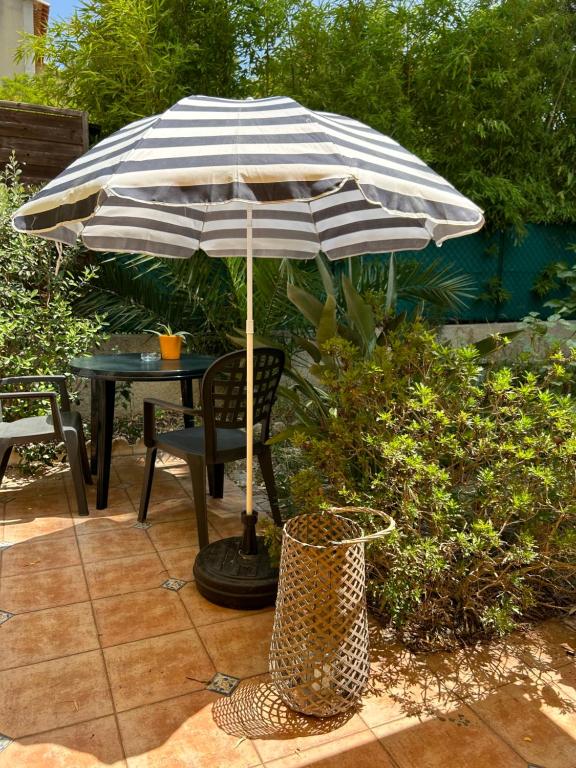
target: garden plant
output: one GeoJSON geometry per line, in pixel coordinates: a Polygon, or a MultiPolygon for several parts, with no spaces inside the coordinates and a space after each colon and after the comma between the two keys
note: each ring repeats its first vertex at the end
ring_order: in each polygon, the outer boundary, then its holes
{"type": "MultiPolygon", "coordinates": [[[[43,239],[24,236],[13,229],[10,218],[12,214],[31,194],[20,182],[20,169],[13,159],[8,163],[0,176],[0,377],[7,376],[68,373],[69,358],[89,352],[104,338],[102,319],[96,314],[82,319],[76,315],[73,304],[95,277],[95,268],[78,266],[78,249],[69,249],[60,257],[54,244],[43,239]]],[[[21,412],[23,405],[18,401],[6,409],[6,416],[14,417],[44,412],[48,404],[38,400],[33,407],[41,410],[21,412]]],[[[39,444],[24,452],[28,457],[49,461],[55,456],[49,445],[39,444]]]]}
{"type": "Polygon", "coordinates": [[[317,318],[315,338],[307,339],[303,347],[309,356],[309,369],[296,371],[292,386],[282,392],[291,404],[295,422],[284,434],[301,452],[301,464],[291,483],[293,510],[298,513],[315,512],[329,504],[377,508],[394,516],[397,530],[390,536],[367,547],[369,600],[374,610],[414,647],[444,647],[507,632],[523,620],[570,610],[576,591],[576,518],[574,466],[576,455],[576,403],[569,392],[576,352],[554,349],[536,370],[517,365],[513,368],[486,362],[482,354],[497,344],[495,340],[457,349],[440,342],[419,318],[377,317],[365,301],[350,294],[347,314],[329,295],[317,318]]]}

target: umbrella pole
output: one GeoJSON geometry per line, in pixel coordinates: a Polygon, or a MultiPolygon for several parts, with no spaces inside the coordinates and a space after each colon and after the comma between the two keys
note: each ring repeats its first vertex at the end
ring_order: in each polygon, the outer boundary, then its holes
{"type": "Polygon", "coordinates": [[[246,366],[246,509],[243,518],[244,531],[240,547],[241,555],[257,555],[258,547],[255,527],[257,516],[253,511],[253,426],[254,352],[253,288],[253,254],[252,209],[247,207],[247,304],[246,327],[246,349],[247,353],[246,366]]]}
{"type": "Polygon", "coordinates": [[[247,452],[246,497],[246,513],[251,516],[253,509],[253,391],[254,381],[253,362],[254,340],[253,299],[253,253],[252,230],[252,210],[248,207],[247,212],[247,302],[246,335],[247,364],[246,378],[247,382],[246,403],[247,412],[246,417],[247,452]]]}
{"type": "Polygon", "coordinates": [[[253,261],[252,210],[249,206],[247,210],[247,301],[246,334],[246,510],[242,513],[243,533],[241,537],[232,537],[212,542],[203,548],[196,558],[193,571],[198,592],[211,602],[231,608],[253,610],[274,604],[278,587],[278,568],[271,564],[268,550],[263,541],[256,536],[257,513],[253,509],[253,427],[254,342],[253,299],[253,261]]]}

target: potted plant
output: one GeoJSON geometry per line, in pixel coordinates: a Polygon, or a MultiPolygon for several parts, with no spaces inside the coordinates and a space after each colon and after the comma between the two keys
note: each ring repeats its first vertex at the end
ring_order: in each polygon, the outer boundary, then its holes
{"type": "Polygon", "coordinates": [[[173,331],[169,325],[165,324],[158,324],[159,330],[146,329],[147,332],[157,335],[159,339],[160,349],[162,359],[174,360],[180,358],[183,339],[190,334],[184,331],[173,331]]]}

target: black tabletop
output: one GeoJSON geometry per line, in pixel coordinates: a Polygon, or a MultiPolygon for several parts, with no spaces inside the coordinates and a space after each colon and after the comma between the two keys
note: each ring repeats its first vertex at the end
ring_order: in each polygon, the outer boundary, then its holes
{"type": "Polygon", "coordinates": [[[82,377],[126,381],[165,380],[175,380],[189,378],[200,378],[216,358],[204,355],[184,354],[177,360],[160,360],[148,362],[141,360],[140,353],[113,353],[73,358],[70,362],[71,370],[77,375],[82,377]]]}

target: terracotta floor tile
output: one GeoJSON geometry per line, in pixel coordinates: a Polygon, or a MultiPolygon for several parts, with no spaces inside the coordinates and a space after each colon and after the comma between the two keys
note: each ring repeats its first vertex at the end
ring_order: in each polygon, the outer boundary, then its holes
{"type": "Polygon", "coordinates": [[[90,604],[86,602],[72,605],[16,615],[0,626],[0,670],[14,667],[33,664],[50,659],[95,649],[99,647],[97,634],[90,604]]]}
{"type": "Polygon", "coordinates": [[[117,709],[121,711],[141,706],[194,691],[204,686],[206,681],[212,678],[215,670],[195,630],[190,629],[161,637],[142,640],[105,649],[104,653],[111,683],[112,690],[117,709]]]}
{"type": "Polygon", "coordinates": [[[230,697],[219,697],[213,706],[213,715],[215,723],[228,734],[237,738],[251,739],[264,763],[319,746],[367,730],[366,726],[353,709],[332,718],[318,718],[306,716],[293,711],[283,703],[276,692],[267,675],[243,681],[230,697]]]}
{"type": "Polygon", "coordinates": [[[518,752],[527,762],[551,768],[571,768],[576,765],[576,701],[565,696],[558,689],[545,683],[530,682],[532,683],[514,683],[499,689],[496,693],[482,701],[476,703],[471,707],[486,723],[518,752]]]}
{"type": "Polygon", "coordinates": [[[126,764],[114,716],[110,716],[47,732],[40,735],[25,737],[11,744],[8,749],[0,754],[0,768],[125,768],[126,764]]]}
{"type": "Polygon", "coordinates": [[[253,614],[206,626],[198,627],[198,631],[212,659],[217,671],[240,678],[248,677],[268,672],[268,656],[274,615],[272,610],[261,613],[253,614]]]}
{"type": "Polygon", "coordinates": [[[33,539],[18,543],[5,550],[2,554],[2,577],[20,574],[27,574],[48,569],[66,567],[80,564],[80,557],[76,540],[70,537],[57,537],[53,539],[47,538],[33,539]]]}
{"type": "Polygon", "coordinates": [[[49,469],[47,473],[39,472],[32,476],[28,476],[24,475],[17,470],[12,470],[9,468],[3,482],[2,487],[6,487],[20,489],[24,492],[32,490],[42,489],[45,491],[53,491],[61,487],[65,475],[69,472],[69,468],[63,465],[59,465],[49,469]]]}
{"type": "Polygon", "coordinates": [[[144,476],[144,466],[145,456],[133,456],[122,458],[112,458],[111,474],[115,475],[126,482],[137,483],[141,483],[144,476]]]}
{"type": "Polygon", "coordinates": [[[208,518],[210,524],[217,533],[217,538],[227,538],[241,535],[243,530],[239,512],[236,516],[224,517],[220,517],[210,512],[208,518]]]}
{"type": "MultiPolygon", "coordinates": [[[[287,756],[265,764],[271,768],[327,768],[396,768],[378,740],[369,730],[365,731],[300,752],[295,752],[287,756]]],[[[257,749],[261,743],[256,742],[257,749]]]]}
{"type": "Polygon", "coordinates": [[[210,515],[214,515],[216,518],[226,520],[235,520],[239,521],[241,514],[245,508],[245,494],[241,490],[234,487],[227,483],[225,486],[223,498],[214,498],[207,495],[207,507],[210,515]]]}
{"type": "Polygon", "coordinates": [[[120,526],[112,530],[95,534],[79,537],[79,542],[82,559],[86,563],[108,560],[153,552],[153,548],[145,530],[133,528],[125,528],[120,526]]]}
{"type": "Polygon", "coordinates": [[[127,509],[123,507],[115,507],[102,510],[91,509],[89,517],[78,517],[74,518],[77,536],[83,536],[96,533],[101,533],[133,526],[137,520],[137,514],[133,508],[127,509]]]}
{"type": "MultiPolygon", "coordinates": [[[[155,472],[150,499],[151,504],[163,501],[167,499],[189,499],[188,495],[177,479],[169,475],[159,478],[155,472]]],[[[135,506],[139,506],[141,493],[141,483],[137,483],[126,488],[126,492],[135,506]]]]}
{"type": "MultiPolygon", "coordinates": [[[[184,474],[175,476],[180,486],[186,493],[192,500],[193,498],[193,489],[191,479],[188,471],[184,474]]],[[[207,495],[207,499],[209,498],[207,495]]]]}
{"type": "Polygon", "coordinates": [[[104,716],[112,713],[112,704],[102,657],[100,651],[94,651],[0,672],[0,687],[2,694],[0,701],[0,732],[15,738],[69,725],[79,722],[104,716]]]}
{"type": "Polygon", "coordinates": [[[160,557],[166,568],[170,578],[174,578],[187,581],[193,581],[193,566],[199,550],[198,546],[192,546],[171,550],[164,550],[160,552],[160,557]]]}
{"type": "Polygon", "coordinates": [[[526,763],[503,741],[480,721],[467,706],[447,713],[443,719],[431,718],[422,721],[414,717],[397,720],[373,729],[374,733],[394,760],[399,768],[526,768],[526,763]]]}
{"type": "Polygon", "coordinates": [[[33,539],[47,538],[51,540],[57,537],[74,537],[74,521],[71,514],[63,513],[59,515],[51,516],[47,515],[38,517],[30,516],[14,516],[7,518],[1,527],[2,540],[10,542],[20,542],[33,539]]]}
{"type": "Polygon", "coordinates": [[[120,729],[130,768],[229,768],[247,768],[260,765],[260,760],[254,748],[248,740],[240,740],[223,732],[213,720],[211,706],[216,696],[209,692],[203,691],[119,714],[120,729]]]}
{"type": "Polygon", "coordinates": [[[93,604],[101,645],[105,647],[170,633],[189,628],[193,626],[177,593],[164,588],[150,590],[109,597],[94,601],[93,604]]]}
{"type": "Polygon", "coordinates": [[[49,516],[56,516],[60,514],[66,514],[72,511],[76,512],[76,507],[70,508],[68,497],[64,483],[57,489],[44,490],[36,484],[21,491],[15,491],[11,496],[12,500],[6,506],[7,518],[15,518],[23,516],[32,516],[36,517],[49,516]]]}
{"type": "Polygon", "coordinates": [[[371,646],[371,674],[361,703],[360,716],[369,727],[381,725],[389,721],[410,716],[425,716],[437,713],[459,704],[455,696],[443,687],[441,678],[429,669],[426,665],[424,656],[414,654],[396,643],[391,643],[378,647],[371,646]]]}
{"type": "MultiPolygon", "coordinates": [[[[204,626],[215,623],[248,616],[262,612],[260,611],[250,611],[230,609],[213,604],[200,595],[194,583],[185,585],[180,591],[180,595],[196,627],[204,626]]],[[[175,549],[173,552],[180,551],[175,549]]]]}
{"type": "Polygon", "coordinates": [[[81,566],[72,566],[64,568],[3,578],[0,582],[0,605],[2,610],[18,613],[43,609],[87,601],[89,598],[81,566]]]}
{"type": "Polygon", "coordinates": [[[236,515],[242,512],[245,508],[245,493],[225,476],[224,490],[224,494],[223,498],[217,498],[207,497],[207,501],[208,509],[217,513],[220,511],[236,515]]]}
{"type": "MultiPolygon", "coordinates": [[[[17,739],[0,754],[0,768],[188,768],[252,766],[330,768],[523,768],[529,763],[547,768],[576,768],[576,664],[562,644],[576,647],[576,626],[554,619],[511,635],[506,641],[447,654],[411,655],[381,630],[371,629],[371,678],[360,709],[332,719],[309,718],[290,711],[278,698],[266,675],[273,611],[236,612],[214,606],[199,595],[192,581],[177,594],[159,587],[167,577],[191,580],[197,537],[188,467],[167,454],[158,461],[147,532],[134,529],[143,475],[143,457],[115,457],[112,467],[110,507],[98,511],[94,509],[95,487],[88,490],[92,514],[86,519],[77,517],[69,469],[30,481],[10,472],[0,488],[0,535],[17,544],[1,552],[0,609],[17,613],[0,627],[0,730],[17,739]],[[216,670],[245,678],[232,697],[219,697],[202,689],[216,670]],[[124,761],[111,698],[115,696],[128,763],[124,761]],[[79,554],[84,565],[93,607],[89,603],[79,554]]],[[[224,500],[207,498],[211,540],[239,533],[245,494],[226,478],[224,500]]]]}
{"type": "Polygon", "coordinates": [[[188,519],[195,519],[194,505],[190,497],[186,495],[184,498],[169,498],[157,501],[151,501],[148,508],[147,517],[147,521],[153,523],[169,522],[188,519]]]}
{"type": "Polygon", "coordinates": [[[552,685],[559,690],[566,701],[573,700],[576,702],[576,662],[574,661],[562,666],[555,670],[539,672],[533,671],[531,677],[536,681],[538,685],[552,685]]]}
{"type": "MultiPolygon", "coordinates": [[[[112,486],[109,489],[107,504],[108,509],[120,507],[128,511],[134,509],[131,501],[124,487],[112,486]]],[[[90,486],[86,486],[86,491],[87,499],[90,510],[95,509],[96,507],[96,484],[90,486]]]]}
{"type": "Polygon", "coordinates": [[[567,644],[576,650],[576,629],[560,620],[550,620],[541,623],[527,631],[515,633],[510,637],[510,643],[517,649],[516,653],[529,668],[536,670],[554,669],[558,667],[572,662],[574,658],[567,654],[563,644],[567,644]]]}
{"type": "Polygon", "coordinates": [[[516,644],[506,640],[487,644],[480,644],[452,652],[427,654],[426,659],[427,666],[442,680],[442,685],[466,703],[482,699],[500,686],[525,678],[529,672],[521,658],[516,644]]]}
{"type": "Polygon", "coordinates": [[[165,550],[193,546],[198,544],[197,526],[195,518],[180,521],[156,523],[148,531],[150,538],[157,550],[165,550]]]}
{"type": "Polygon", "coordinates": [[[94,599],[159,587],[168,577],[168,573],[156,552],[85,564],[85,571],[89,589],[92,599],[94,599]]]}

